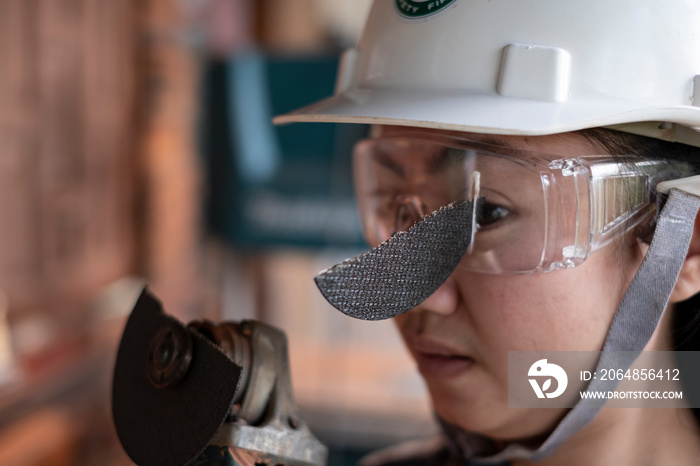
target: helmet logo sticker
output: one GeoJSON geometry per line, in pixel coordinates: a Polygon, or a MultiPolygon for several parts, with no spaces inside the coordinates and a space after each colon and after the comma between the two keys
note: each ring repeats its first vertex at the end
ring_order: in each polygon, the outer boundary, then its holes
{"type": "Polygon", "coordinates": [[[402,18],[413,21],[424,21],[453,6],[459,1],[457,0],[395,0],[394,2],[396,11],[402,18]]]}

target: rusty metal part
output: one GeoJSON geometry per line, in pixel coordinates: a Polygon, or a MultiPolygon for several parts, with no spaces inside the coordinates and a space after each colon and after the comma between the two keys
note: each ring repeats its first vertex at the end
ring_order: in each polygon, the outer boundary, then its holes
{"type": "Polygon", "coordinates": [[[186,374],[192,360],[192,337],[183,327],[170,323],[160,329],[153,339],[149,348],[147,373],[150,383],[158,388],[175,387],[186,374]]]}
{"type": "Polygon", "coordinates": [[[207,320],[189,322],[188,327],[197,331],[206,337],[222,349],[224,352],[233,362],[241,367],[241,376],[237,393],[233,404],[239,406],[248,382],[251,370],[252,362],[250,340],[243,332],[239,330],[239,326],[234,323],[218,323],[207,320]]]}
{"type": "Polygon", "coordinates": [[[215,343],[238,365],[242,368],[240,385],[231,412],[231,416],[250,425],[258,425],[263,419],[275,383],[276,375],[274,366],[268,362],[274,358],[274,345],[266,335],[252,332],[251,327],[257,324],[249,321],[243,321],[239,323],[228,322],[218,324],[210,321],[196,321],[189,324],[190,328],[197,330],[215,343]]]}
{"type": "Polygon", "coordinates": [[[271,326],[255,321],[217,324],[205,321],[189,324],[195,329],[209,338],[223,349],[235,361],[249,361],[244,370],[246,382],[240,385],[235,404],[239,409],[232,409],[232,414],[211,442],[210,447],[227,449],[238,464],[243,466],[264,464],[275,465],[322,465],[326,463],[327,448],[315,438],[304,422],[293,397],[288,360],[287,340],[283,332],[271,326]]]}

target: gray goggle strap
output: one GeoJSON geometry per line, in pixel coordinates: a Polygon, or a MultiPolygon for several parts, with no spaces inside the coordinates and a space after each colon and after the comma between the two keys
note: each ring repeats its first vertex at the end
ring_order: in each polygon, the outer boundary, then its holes
{"type": "MultiPolygon", "coordinates": [[[[658,219],[656,230],[649,249],[638,271],[627,290],[615,315],[604,344],[603,352],[596,369],[614,367],[626,371],[647,345],[659,324],[687,254],[694,229],[695,218],[700,208],[700,198],[677,189],[672,189],[669,198],[658,219]]],[[[559,446],[590,422],[604,405],[605,400],[583,399],[576,404],[539,448],[532,450],[519,445],[511,445],[494,456],[478,459],[478,463],[491,464],[506,460],[523,459],[541,460],[547,457],[559,446]]],[[[586,391],[612,391],[617,387],[618,381],[604,381],[597,377],[589,385],[586,391]]]]}

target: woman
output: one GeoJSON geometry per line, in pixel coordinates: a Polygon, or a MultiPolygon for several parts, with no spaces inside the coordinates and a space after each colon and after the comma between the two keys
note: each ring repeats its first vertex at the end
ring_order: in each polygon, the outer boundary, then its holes
{"type": "MultiPolygon", "coordinates": [[[[565,2],[558,0],[376,0],[358,46],[343,57],[336,96],[279,118],[277,122],[324,121],[374,124],[373,137],[356,147],[355,165],[359,207],[372,251],[323,273],[317,281],[330,302],[348,315],[368,319],[393,317],[428,386],[435,409],[443,425],[446,443],[411,457],[424,463],[513,464],[700,464],[700,432],[690,409],[601,409],[603,402],[580,399],[573,406],[550,409],[509,407],[509,351],[603,351],[596,372],[613,366],[625,373],[640,351],[693,349],[698,337],[687,333],[697,319],[691,298],[700,290],[700,232],[692,228],[700,205],[691,175],[700,173],[700,93],[700,5],[690,2],[617,1],[565,2]]],[[[530,382],[540,398],[555,394],[549,383],[530,382]]],[[[581,390],[615,389],[598,378],[581,390]]]]}

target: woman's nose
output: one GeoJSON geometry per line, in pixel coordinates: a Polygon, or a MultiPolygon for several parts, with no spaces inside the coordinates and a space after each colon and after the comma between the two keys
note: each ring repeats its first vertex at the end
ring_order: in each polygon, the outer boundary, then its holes
{"type": "Polygon", "coordinates": [[[417,307],[420,309],[438,314],[447,315],[451,314],[456,310],[458,301],[458,290],[455,282],[451,276],[429,297],[417,307]]]}
{"type": "Polygon", "coordinates": [[[395,227],[395,231],[403,231],[407,230],[411,227],[425,215],[427,210],[425,205],[419,196],[410,194],[400,194],[395,197],[396,210],[395,227]]]}

